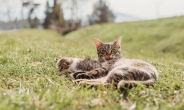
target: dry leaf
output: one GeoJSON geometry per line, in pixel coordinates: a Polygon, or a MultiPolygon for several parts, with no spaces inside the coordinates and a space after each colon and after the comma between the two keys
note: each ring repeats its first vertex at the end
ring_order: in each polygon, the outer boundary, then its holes
{"type": "Polygon", "coordinates": [[[91,102],[92,104],[97,105],[103,105],[104,101],[100,98],[96,99],[93,99],[91,102]]]}
{"type": "Polygon", "coordinates": [[[42,64],[42,62],[32,62],[32,66],[36,66],[42,64]]]}

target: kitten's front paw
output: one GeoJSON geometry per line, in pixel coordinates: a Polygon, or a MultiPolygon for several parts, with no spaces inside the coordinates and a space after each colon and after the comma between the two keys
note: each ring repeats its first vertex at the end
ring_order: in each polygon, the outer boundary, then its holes
{"type": "Polygon", "coordinates": [[[89,76],[84,73],[80,74],[78,74],[76,78],[77,79],[90,79],[90,76],[89,76]]]}
{"type": "Polygon", "coordinates": [[[76,79],[80,79],[76,77],[80,74],[86,73],[84,72],[77,72],[73,74],[73,77],[76,79]]]}
{"type": "Polygon", "coordinates": [[[77,73],[75,73],[74,76],[75,79],[90,79],[90,76],[88,75],[84,72],[83,73],[81,72],[77,73]]]}

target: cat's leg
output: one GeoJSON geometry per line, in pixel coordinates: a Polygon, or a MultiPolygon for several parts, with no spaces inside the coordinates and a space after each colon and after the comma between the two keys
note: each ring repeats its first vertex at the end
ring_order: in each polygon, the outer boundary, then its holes
{"type": "Polygon", "coordinates": [[[77,82],[81,82],[83,81],[92,82],[98,82],[98,81],[103,83],[106,82],[107,76],[104,77],[103,77],[96,79],[77,79],[73,81],[77,82]]]}
{"type": "Polygon", "coordinates": [[[110,86],[112,84],[108,83],[104,83],[96,81],[91,82],[90,80],[90,82],[86,81],[83,81],[78,84],[86,84],[96,86],[102,85],[105,86],[110,86]]]}
{"type": "MultiPolygon", "coordinates": [[[[122,80],[117,84],[115,81],[114,85],[115,83],[116,87],[121,88],[123,86],[124,87],[125,86],[129,86],[133,87],[138,85],[141,84],[146,85],[144,86],[149,86],[153,85],[156,81],[154,79],[150,79],[148,80],[142,81],[128,80],[122,80]]],[[[109,86],[114,82],[108,83],[110,82],[105,82],[101,80],[97,79],[89,79],[91,80],[87,79],[78,79],[74,81],[79,82],[79,84],[87,84],[95,86],[103,85],[105,86],[109,86]]]]}
{"type": "Polygon", "coordinates": [[[118,83],[117,87],[120,88],[123,86],[128,85],[132,86],[136,86],[140,84],[142,84],[146,86],[150,86],[154,84],[156,82],[155,79],[151,78],[153,79],[150,79],[142,81],[128,80],[122,80],[118,83]]]}
{"type": "Polygon", "coordinates": [[[80,84],[86,84],[96,86],[101,85],[108,86],[112,85],[110,83],[106,83],[105,80],[106,79],[102,79],[101,78],[97,79],[78,79],[74,81],[77,82],[80,84]]]}
{"type": "Polygon", "coordinates": [[[75,79],[95,79],[101,77],[106,76],[108,72],[108,69],[101,67],[102,68],[97,68],[93,70],[87,72],[81,73],[80,74],[76,73],[73,75],[75,79]]]}
{"type": "Polygon", "coordinates": [[[87,81],[90,82],[91,81],[92,82],[97,80],[95,79],[77,79],[73,81],[78,82],[87,81]]]}

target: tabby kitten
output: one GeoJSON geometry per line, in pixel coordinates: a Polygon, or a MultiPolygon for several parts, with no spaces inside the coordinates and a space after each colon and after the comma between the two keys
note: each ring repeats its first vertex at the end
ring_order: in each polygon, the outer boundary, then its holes
{"type": "Polygon", "coordinates": [[[101,67],[101,66],[100,62],[99,62],[95,60],[93,60],[89,58],[82,59],[78,58],[64,57],[62,59],[58,60],[57,64],[59,72],[62,74],[67,73],[67,71],[72,72],[76,72],[74,73],[80,74],[80,72],[87,71],[89,71],[95,69],[99,67],[101,67]]]}
{"type": "Polygon", "coordinates": [[[74,75],[77,74],[75,78],[79,80],[75,80],[81,82],[79,83],[84,83],[93,85],[97,85],[101,84],[105,85],[109,85],[113,83],[117,86],[120,87],[121,85],[128,84],[137,85],[135,84],[141,83],[148,86],[151,85],[153,85],[158,79],[158,73],[155,67],[149,63],[146,62],[141,60],[135,59],[130,59],[122,58],[121,55],[121,41],[122,37],[120,37],[117,41],[110,43],[104,43],[97,39],[94,39],[94,42],[97,49],[98,59],[99,61],[102,65],[102,67],[97,68],[93,70],[79,74],[75,73],[74,75]]]}

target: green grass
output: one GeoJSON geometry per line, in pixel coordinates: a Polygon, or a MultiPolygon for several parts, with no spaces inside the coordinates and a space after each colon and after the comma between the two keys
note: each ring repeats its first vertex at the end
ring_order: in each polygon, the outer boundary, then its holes
{"type": "Polygon", "coordinates": [[[180,17],[176,18],[162,19],[157,20],[126,23],[97,25],[90,27],[80,29],[66,36],[59,36],[58,34],[51,31],[43,30],[22,30],[15,32],[4,33],[0,34],[0,110],[14,110],[51,109],[66,109],[70,110],[75,109],[93,109],[98,110],[103,109],[107,110],[118,109],[125,109],[134,103],[136,105],[136,109],[140,110],[145,109],[153,110],[157,109],[168,110],[184,110],[184,104],[184,56],[184,17],[180,17]],[[110,88],[99,87],[95,88],[80,86],[72,82],[71,80],[64,76],[59,76],[58,73],[55,59],[65,56],[84,58],[88,56],[95,58],[97,57],[95,47],[93,42],[93,38],[98,38],[103,41],[107,42],[116,40],[119,36],[123,36],[122,43],[122,55],[127,58],[135,58],[144,60],[149,62],[156,66],[159,71],[159,81],[152,87],[147,88],[140,86],[133,88],[128,91],[128,97],[132,103],[129,102],[121,104],[123,94],[117,90],[114,90],[110,88]],[[93,103],[94,99],[100,99],[103,105],[97,105],[93,103]],[[32,62],[41,62],[41,64],[34,66],[32,62]]]}

